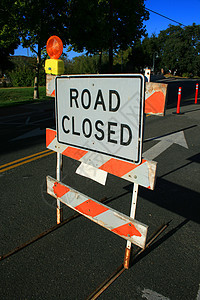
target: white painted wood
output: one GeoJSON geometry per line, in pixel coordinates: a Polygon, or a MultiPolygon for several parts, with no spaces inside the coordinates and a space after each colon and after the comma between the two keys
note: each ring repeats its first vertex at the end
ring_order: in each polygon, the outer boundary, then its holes
{"type": "MultiPolygon", "coordinates": [[[[131,218],[135,219],[136,208],[137,204],[138,191],[139,185],[135,183],[133,189],[132,199],[131,203],[130,216],[131,218]]],[[[126,248],[131,249],[131,242],[129,241],[127,241],[127,245],[126,248]]]]}
{"type": "Polygon", "coordinates": [[[148,226],[121,213],[95,200],[64,184],[49,176],[47,176],[47,193],[56,198],[57,196],[61,202],[78,212],[82,214],[89,219],[94,222],[100,225],[132,243],[144,249],[146,241],[148,226]],[[83,203],[87,205],[88,200],[88,213],[84,213],[80,208],[83,203]],[[94,204],[97,205],[97,213],[95,213],[94,208],[94,204]],[[61,193],[58,197],[59,189],[61,190],[61,193]],[[93,213],[90,212],[90,204],[91,206],[91,212],[93,209],[93,213]],[[63,194],[63,189],[67,190],[63,194]],[[130,230],[128,229],[130,225],[130,230]],[[123,229],[118,230],[119,228],[123,229]]]}

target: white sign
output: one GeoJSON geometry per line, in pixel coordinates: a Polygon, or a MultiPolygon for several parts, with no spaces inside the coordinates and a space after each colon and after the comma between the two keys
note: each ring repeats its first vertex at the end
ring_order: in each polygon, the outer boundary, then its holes
{"type": "Polygon", "coordinates": [[[144,79],[143,75],[137,74],[128,74],[124,75],[82,75],[60,76],[56,77],[56,103],[57,125],[57,132],[58,142],[71,146],[104,154],[127,161],[136,163],[140,163],[141,159],[142,143],[143,121],[144,89],[144,79]]]}

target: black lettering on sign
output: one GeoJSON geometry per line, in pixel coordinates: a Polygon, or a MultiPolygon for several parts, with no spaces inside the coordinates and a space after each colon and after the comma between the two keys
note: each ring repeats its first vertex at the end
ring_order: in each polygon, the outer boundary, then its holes
{"type": "Polygon", "coordinates": [[[115,90],[109,90],[109,111],[115,112],[119,109],[120,105],[120,97],[119,93],[115,90]],[[114,97],[112,96],[115,95],[114,97]],[[115,104],[115,106],[113,105],[115,104]],[[115,103],[114,102],[115,100],[115,103]]]}
{"type": "Polygon", "coordinates": [[[111,136],[111,135],[116,133],[114,129],[113,131],[111,127],[117,126],[117,123],[113,122],[108,122],[108,142],[112,143],[117,144],[117,140],[112,139],[111,136]]]}
{"type": "Polygon", "coordinates": [[[74,102],[75,103],[77,108],[79,108],[77,100],[78,96],[78,90],[76,89],[70,89],[70,107],[74,106],[73,105],[74,102]],[[73,103],[72,102],[73,100],[73,103]]]}
{"type": "Polygon", "coordinates": [[[132,132],[130,127],[126,124],[121,124],[121,129],[120,140],[120,144],[124,146],[128,146],[131,143],[132,139],[132,132]],[[124,137],[125,132],[129,133],[128,134],[128,138],[125,142],[124,137]]]}
{"type": "Polygon", "coordinates": [[[80,132],[76,132],[75,129],[75,124],[74,115],[72,118],[72,134],[80,136],[80,132]]]}
{"type": "Polygon", "coordinates": [[[81,97],[81,102],[84,109],[88,109],[90,107],[91,103],[91,95],[89,90],[88,89],[84,89],[82,92],[81,97]],[[83,96],[86,94],[87,94],[87,96],[83,96]]]}
{"type": "Polygon", "coordinates": [[[91,137],[92,133],[92,124],[90,120],[86,118],[86,119],[83,120],[82,126],[82,130],[85,137],[87,138],[91,137]]]}
{"type": "Polygon", "coordinates": [[[68,129],[67,131],[66,129],[65,125],[66,127],[66,123],[65,120],[67,119],[69,122],[70,118],[69,117],[65,115],[64,117],[63,115],[62,122],[62,128],[65,133],[67,134],[71,131],[68,129]]]}
{"type": "Polygon", "coordinates": [[[95,128],[101,135],[100,136],[96,134],[95,135],[96,139],[100,141],[104,139],[104,131],[99,127],[100,125],[103,126],[104,126],[104,125],[103,121],[99,120],[98,119],[95,123],[95,128]]]}
{"type": "Polygon", "coordinates": [[[98,90],[98,91],[94,107],[95,111],[97,109],[97,105],[101,105],[104,111],[106,111],[106,107],[104,102],[103,95],[101,90],[98,90]]]}

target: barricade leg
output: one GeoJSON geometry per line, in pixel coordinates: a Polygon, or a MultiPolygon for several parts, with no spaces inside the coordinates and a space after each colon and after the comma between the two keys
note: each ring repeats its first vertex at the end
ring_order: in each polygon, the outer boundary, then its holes
{"type": "MultiPolygon", "coordinates": [[[[134,184],[132,198],[130,214],[130,217],[134,219],[135,217],[136,207],[137,203],[138,189],[139,185],[135,183],[134,184]]],[[[128,269],[129,267],[130,258],[131,252],[131,242],[129,241],[127,241],[127,243],[125,251],[124,264],[124,268],[128,269]]]]}
{"type": "MultiPolygon", "coordinates": [[[[59,181],[61,181],[62,167],[62,154],[57,152],[57,160],[56,175],[56,179],[59,181]]],[[[57,199],[57,224],[60,224],[63,220],[63,210],[61,202],[57,199]]]]}

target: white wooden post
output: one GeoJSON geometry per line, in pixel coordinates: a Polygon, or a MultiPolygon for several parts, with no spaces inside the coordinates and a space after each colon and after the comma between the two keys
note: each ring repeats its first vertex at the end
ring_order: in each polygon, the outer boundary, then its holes
{"type": "MultiPolygon", "coordinates": [[[[130,215],[131,218],[135,219],[135,215],[137,202],[138,190],[139,185],[135,183],[134,184],[132,198],[131,204],[130,215]]],[[[130,258],[131,250],[131,242],[129,241],[127,241],[127,243],[125,251],[124,264],[124,268],[128,269],[129,267],[130,258]]]]}
{"type": "MultiPolygon", "coordinates": [[[[56,175],[56,179],[59,181],[61,181],[62,165],[62,154],[57,152],[57,160],[56,175]]],[[[57,224],[60,224],[63,220],[63,210],[61,202],[57,199],[57,224]]]]}

